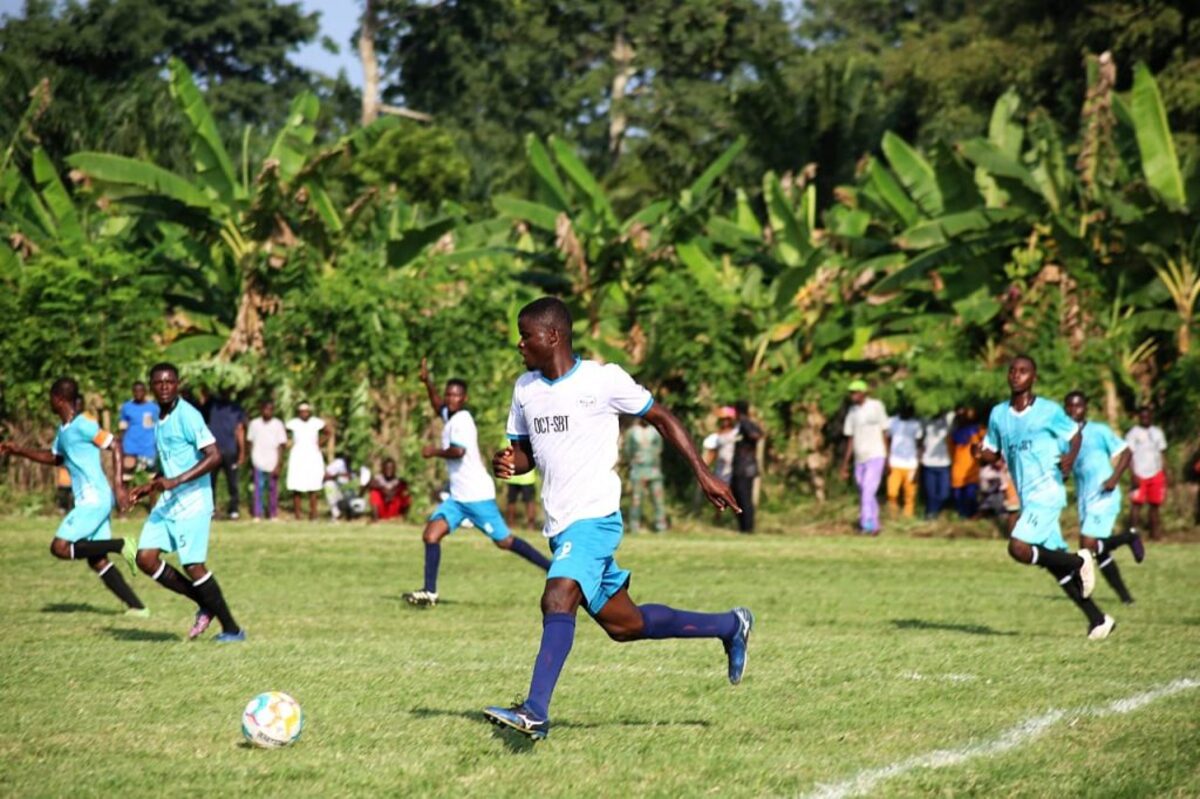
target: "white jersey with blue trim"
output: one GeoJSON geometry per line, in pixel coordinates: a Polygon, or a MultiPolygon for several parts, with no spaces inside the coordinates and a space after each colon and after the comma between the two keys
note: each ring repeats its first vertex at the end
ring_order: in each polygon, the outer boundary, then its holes
{"type": "Polygon", "coordinates": [[[507,429],[510,440],[529,440],[543,482],[542,499],[546,518],[543,534],[551,538],[577,521],[605,517],[620,510],[621,484],[616,469],[618,459],[619,415],[644,415],[654,403],[651,394],[618,365],[577,359],[570,372],[553,381],[536,371],[528,372],[516,381],[507,429]]]}
{"type": "Polygon", "coordinates": [[[461,502],[475,502],[495,499],[495,484],[484,466],[478,444],[477,428],[469,411],[463,408],[451,415],[444,405],[440,413],[445,423],[442,432],[442,448],[459,447],[465,451],[463,458],[447,459],[450,497],[461,502]]]}

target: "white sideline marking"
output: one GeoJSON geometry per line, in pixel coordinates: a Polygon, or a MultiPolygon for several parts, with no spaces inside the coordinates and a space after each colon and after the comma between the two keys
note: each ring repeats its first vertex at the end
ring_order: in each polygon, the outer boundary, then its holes
{"type": "Polygon", "coordinates": [[[818,785],[805,799],[844,799],[870,793],[882,782],[921,768],[937,769],[957,765],[976,758],[993,756],[1007,752],[1035,739],[1068,716],[1086,715],[1096,717],[1127,714],[1158,700],[1189,690],[1200,687],[1200,679],[1181,678],[1163,686],[1109,703],[1100,707],[1085,707],[1070,711],[1056,709],[1021,722],[1008,729],[992,740],[955,749],[942,749],[905,759],[884,767],[864,770],[846,781],[818,785]]]}

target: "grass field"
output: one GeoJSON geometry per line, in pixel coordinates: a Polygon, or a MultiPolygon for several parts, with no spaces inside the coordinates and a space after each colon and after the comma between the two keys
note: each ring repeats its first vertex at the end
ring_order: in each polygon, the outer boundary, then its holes
{"type": "Polygon", "coordinates": [[[193,611],[187,602],[139,577],[134,583],[155,616],[130,621],[85,566],[54,561],[46,552],[53,520],[0,520],[0,544],[7,556],[0,585],[0,795],[547,796],[1200,796],[1200,546],[1157,545],[1141,567],[1120,555],[1137,606],[1122,608],[1103,583],[1095,591],[1100,604],[1119,619],[1112,639],[1087,642],[1084,620],[1044,572],[1011,564],[998,541],[931,538],[767,535],[748,540],[720,532],[626,538],[620,562],[634,571],[634,599],[703,610],[747,604],[758,616],[745,683],[729,687],[720,644],[707,641],[612,643],[584,617],[555,699],[552,736],[536,747],[484,724],[479,709],[523,697],[540,632],[537,571],[467,529],[445,542],[439,608],[410,610],[399,596],[420,583],[421,549],[416,527],[216,524],[210,564],[251,639],[241,646],[182,642],[193,611]],[[240,708],[264,689],[289,691],[304,704],[307,728],[297,746],[275,751],[251,749],[240,742],[240,708]]]}

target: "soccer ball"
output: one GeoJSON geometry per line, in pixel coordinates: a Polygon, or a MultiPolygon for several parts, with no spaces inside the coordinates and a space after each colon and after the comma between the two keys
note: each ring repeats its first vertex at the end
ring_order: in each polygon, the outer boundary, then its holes
{"type": "Polygon", "coordinates": [[[242,731],[246,739],[253,745],[264,748],[279,748],[295,742],[301,734],[303,726],[303,714],[299,703],[287,693],[273,691],[260,694],[249,702],[242,715],[242,731]]]}

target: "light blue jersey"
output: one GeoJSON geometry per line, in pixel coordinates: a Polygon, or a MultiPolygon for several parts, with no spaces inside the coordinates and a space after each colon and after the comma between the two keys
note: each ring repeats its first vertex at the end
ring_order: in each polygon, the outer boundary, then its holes
{"type": "Polygon", "coordinates": [[[1114,473],[1113,458],[1128,447],[1106,424],[1098,422],[1086,422],[1081,431],[1081,445],[1073,472],[1076,485],[1078,511],[1082,534],[1092,538],[1108,538],[1116,524],[1121,504],[1121,491],[1119,486],[1110,491],[1103,491],[1103,485],[1114,473]]]}
{"type": "MultiPolygon", "coordinates": [[[[154,433],[159,467],[165,477],[172,478],[179,476],[200,462],[202,448],[215,444],[215,438],[206,425],[199,411],[185,400],[179,399],[174,409],[157,424],[154,433]]],[[[156,514],[165,518],[179,519],[199,517],[210,520],[213,510],[213,502],[211,476],[206,474],[200,477],[164,492],[155,507],[156,514]]]]}
{"type": "Polygon", "coordinates": [[[1062,508],[1066,506],[1066,492],[1059,464],[1061,451],[1079,429],[1079,425],[1070,418],[1057,402],[1037,396],[1029,407],[1020,412],[1013,409],[1009,400],[999,404],[991,410],[983,448],[1002,454],[1017,488],[1022,507],[1035,506],[1045,509],[1062,508]]]}
{"type": "Polygon", "coordinates": [[[79,413],[70,423],[61,426],[50,449],[55,456],[61,457],[70,475],[75,504],[85,506],[104,507],[106,517],[113,504],[113,497],[108,479],[102,467],[100,450],[111,445],[113,438],[111,434],[101,429],[97,421],[79,413]]]}

